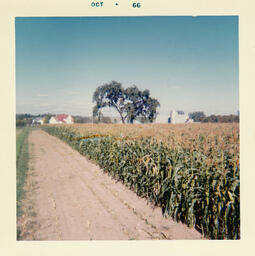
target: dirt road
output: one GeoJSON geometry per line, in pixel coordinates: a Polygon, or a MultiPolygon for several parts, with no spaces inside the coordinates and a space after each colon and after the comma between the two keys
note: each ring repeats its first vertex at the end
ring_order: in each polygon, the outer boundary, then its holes
{"type": "Polygon", "coordinates": [[[114,180],[106,174],[97,166],[82,156],[60,140],[40,130],[36,130],[31,133],[29,139],[31,162],[26,186],[27,196],[24,202],[24,214],[21,219],[19,224],[23,229],[21,236],[24,240],[136,240],[159,239],[201,239],[201,235],[196,230],[187,228],[186,225],[174,222],[170,219],[163,219],[160,208],[154,208],[143,199],[138,197],[135,193],[126,188],[123,184],[114,180]]]}

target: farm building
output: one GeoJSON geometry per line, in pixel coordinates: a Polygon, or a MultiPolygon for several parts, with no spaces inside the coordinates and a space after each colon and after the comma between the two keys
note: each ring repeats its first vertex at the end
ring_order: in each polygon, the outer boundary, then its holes
{"type": "Polygon", "coordinates": [[[63,114],[58,114],[58,115],[51,117],[49,121],[50,124],[73,124],[74,122],[73,117],[71,115],[63,114]]]}
{"type": "Polygon", "coordinates": [[[40,125],[44,124],[44,118],[40,117],[36,117],[38,118],[33,119],[32,123],[35,124],[42,124],[40,125]]]}
{"type": "Polygon", "coordinates": [[[181,123],[190,123],[194,121],[186,114],[182,111],[171,111],[170,113],[170,117],[168,119],[168,123],[176,124],[181,123]]]}

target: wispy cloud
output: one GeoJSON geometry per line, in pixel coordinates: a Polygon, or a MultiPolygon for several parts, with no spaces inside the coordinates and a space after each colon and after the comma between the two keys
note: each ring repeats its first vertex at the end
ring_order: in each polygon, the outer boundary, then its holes
{"type": "Polygon", "coordinates": [[[183,87],[176,85],[174,86],[169,87],[169,88],[174,90],[179,89],[181,89],[183,87]]]}
{"type": "Polygon", "coordinates": [[[36,96],[41,97],[48,97],[48,94],[39,94],[36,96]]]}
{"type": "Polygon", "coordinates": [[[51,107],[52,105],[53,104],[45,103],[40,103],[39,106],[42,107],[51,107]]]}
{"type": "Polygon", "coordinates": [[[52,113],[68,113],[73,115],[77,115],[90,116],[92,113],[93,104],[88,104],[85,102],[77,102],[71,101],[73,102],[62,102],[58,103],[54,102],[55,103],[47,102],[40,102],[42,103],[36,102],[21,102],[16,104],[16,109],[17,113],[29,113],[33,114],[52,113]]]}
{"type": "Polygon", "coordinates": [[[68,95],[77,95],[81,93],[77,91],[67,90],[63,90],[61,91],[68,95]]]}
{"type": "Polygon", "coordinates": [[[70,95],[76,95],[80,94],[80,92],[74,91],[68,91],[67,93],[70,95]]]}
{"type": "Polygon", "coordinates": [[[87,106],[91,107],[95,105],[96,104],[94,104],[91,102],[86,102],[85,100],[83,101],[75,101],[71,100],[73,101],[68,101],[64,104],[66,105],[70,105],[81,106],[86,106],[87,108],[87,106]]]}

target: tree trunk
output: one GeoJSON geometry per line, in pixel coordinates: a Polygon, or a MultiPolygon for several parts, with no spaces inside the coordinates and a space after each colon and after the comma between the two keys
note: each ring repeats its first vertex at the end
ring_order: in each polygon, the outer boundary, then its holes
{"type": "Polygon", "coordinates": [[[121,119],[123,124],[125,124],[125,120],[121,113],[120,112],[121,119]]]}
{"type": "Polygon", "coordinates": [[[118,105],[113,105],[119,113],[123,124],[125,124],[125,119],[122,114],[122,113],[117,106],[118,105]]]}

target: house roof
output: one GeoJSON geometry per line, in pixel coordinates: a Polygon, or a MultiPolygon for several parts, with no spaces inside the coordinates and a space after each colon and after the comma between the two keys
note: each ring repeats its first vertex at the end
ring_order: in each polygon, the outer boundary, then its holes
{"type": "Polygon", "coordinates": [[[61,122],[66,123],[66,120],[64,119],[67,119],[69,115],[65,114],[59,114],[55,116],[55,118],[56,120],[61,122]]]}

